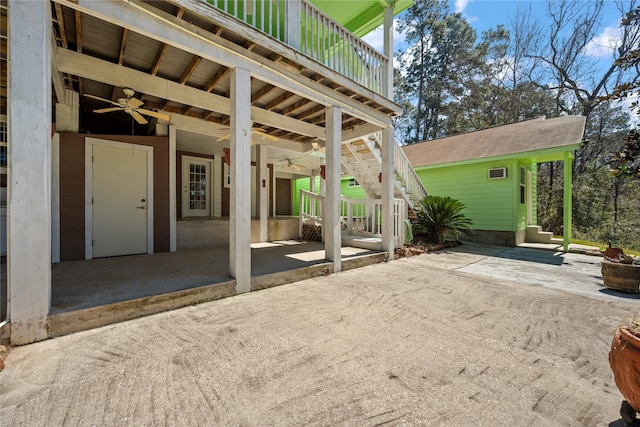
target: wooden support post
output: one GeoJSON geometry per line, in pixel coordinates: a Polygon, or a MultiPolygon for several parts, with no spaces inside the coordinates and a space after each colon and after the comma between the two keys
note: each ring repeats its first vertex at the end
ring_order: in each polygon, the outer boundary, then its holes
{"type": "Polygon", "coordinates": [[[51,181],[52,166],[51,149],[51,97],[51,3],[19,0],[11,2],[9,9],[9,85],[10,101],[8,105],[8,136],[11,146],[9,153],[7,246],[8,290],[10,297],[9,316],[11,323],[11,344],[18,345],[47,339],[47,320],[51,298],[51,181]]]}
{"type": "Polygon", "coordinates": [[[389,259],[393,259],[394,253],[394,184],[395,180],[394,167],[395,140],[393,127],[387,127],[382,130],[382,164],[381,168],[382,178],[382,250],[389,252],[389,259]]]}
{"type": "Polygon", "coordinates": [[[250,142],[251,136],[251,124],[250,115],[251,107],[250,74],[247,70],[236,68],[231,71],[231,108],[230,115],[231,137],[231,156],[230,175],[231,181],[230,204],[230,244],[229,251],[230,273],[236,280],[236,293],[250,292],[251,288],[251,158],[250,142]]]}
{"type": "Polygon", "coordinates": [[[333,269],[335,273],[341,271],[341,240],[340,217],[341,141],[341,123],[342,113],[340,108],[336,107],[329,107],[326,111],[326,194],[324,202],[324,215],[323,226],[325,229],[324,235],[325,243],[325,258],[333,262],[333,269]]]}

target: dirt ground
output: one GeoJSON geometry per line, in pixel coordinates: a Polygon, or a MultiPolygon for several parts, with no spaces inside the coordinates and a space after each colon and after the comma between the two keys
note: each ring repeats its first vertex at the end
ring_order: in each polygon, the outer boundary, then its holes
{"type": "MultiPolygon", "coordinates": [[[[619,414],[621,399],[607,361],[613,330],[620,320],[640,310],[640,300],[618,295],[547,286],[501,272],[498,278],[490,276],[488,264],[498,264],[504,248],[464,247],[392,261],[178,310],[12,349],[0,378],[0,426],[77,425],[250,425],[375,426],[379,425],[488,426],[622,426],[619,414]]],[[[521,265],[505,256],[517,271],[539,264],[540,270],[563,267],[534,260],[521,265]]],[[[584,284],[591,287],[597,261],[584,260],[584,284]]],[[[576,269],[572,281],[581,281],[576,269]]]]}

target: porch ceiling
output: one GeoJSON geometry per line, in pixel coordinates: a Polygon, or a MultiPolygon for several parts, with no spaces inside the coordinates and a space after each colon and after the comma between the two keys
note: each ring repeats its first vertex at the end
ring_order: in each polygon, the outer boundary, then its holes
{"type": "MultiPolygon", "coordinates": [[[[122,87],[130,87],[136,91],[135,96],[144,102],[144,108],[171,113],[171,123],[194,123],[193,118],[207,124],[210,134],[223,136],[228,134],[229,116],[223,109],[215,107],[230,97],[230,68],[211,59],[211,55],[206,58],[127,28],[107,21],[78,2],[55,0],[52,4],[53,27],[57,46],[57,62],[64,87],[80,93],[80,104],[89,111],[110,106],[84,95],[92,95],[115,101],[124,96],[122,87]],[[157,85],[161,79],[179,90],[165,90],[167,96],[160,96],[147,88],[157,85]]],[[[295,61],[301,54],[275,40],[268,44],[258,44],[251,37],[253,29],[249,28],[242,34],[219,25],[170,1],[133,1],[137,8],[166,20],[171,18],[170,27],[187,32],[205,41],[218,42],[239,52],[268,61],[273,68],[282,70],[290,75],[294,71],[297,83],[312,85],[322,84],[324,95],[348,100],[356,109],[389,116],[398,114],[391,104],[367,89],[345,84],[324,66],[308,67],[309,60],[295,61]],[[291,55],[281,55],[284,45],[291,55]]],[[[257,110],[264,123],[255,120],[253,126],[272,136],[289,143],[310,146],[310,142],[322,138],[325,121],[325,105],[295,92],[284,83],[277,85],[252,76],[251,87],[252,118],[257,110]]],[[[342,130],[351,133],[368,122],[349,113],[342,113],[342,130]]]]}

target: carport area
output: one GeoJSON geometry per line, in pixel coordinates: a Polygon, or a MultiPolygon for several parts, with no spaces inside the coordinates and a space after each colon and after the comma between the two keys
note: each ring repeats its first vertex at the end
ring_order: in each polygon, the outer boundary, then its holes
{"type": "Polygon", "coordinates": [[[453,249],[358,268],[158,314],[12,349],[0,378],[0,420],[3,425],[59,425],[67,423],[86,425],[467,425],[622,426],[618,410],[622,399],[613,381],[607,358],[614,326],[640,308],[635,296],[602,292],[598,287],[599,258],[576,254],[555,254],[524,248],[505,248],[467,244],[453,249]]]}

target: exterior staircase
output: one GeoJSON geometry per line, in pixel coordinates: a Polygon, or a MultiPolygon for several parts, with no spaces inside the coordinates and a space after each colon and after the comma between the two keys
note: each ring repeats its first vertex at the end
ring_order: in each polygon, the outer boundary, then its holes
{"type": "Polygon", "coordinates": [[[542,231],[542,227],[535,225],[528,225],[526,231],[525,241],[529,243],[559,244],[563,244],[564,241],[553,237],[553,233],[549,232],[542,231]]]}
{"type": "MultiPolygon", "coordinates": [[[[382,188],[380,178],[382,164],[381,149],[381,131],[357,140],[342,144],[342,166],[345,173],[354,177],[370,199],[381,199],[382,188]]],[[[395,162],[394,167],[396,175],[394,197],[404,199],[412,212],[418,201],[427,196],[427,192],[400,146],[396,142],[394,156],[395,162]]]]}

